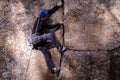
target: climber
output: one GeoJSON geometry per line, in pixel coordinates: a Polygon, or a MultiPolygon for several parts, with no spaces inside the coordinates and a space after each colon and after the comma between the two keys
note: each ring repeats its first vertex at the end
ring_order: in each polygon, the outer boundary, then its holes
{"type": "Polygon", "coordinates": [[[50,16],[54,13],[61,7],[62,7],[62,2],[59,2],[59,3],[52,8],[53,9],[45,10],[43,9],[42,11],[41,9],[38,15],[39,16],[36,20],[33,27],[32,32],[32,34],[30,38],[29,39],[29,43],[31,43],[36,50],[40,50],[43,54],[45,58],[45,60],[47,64],[48,68],[53,74],[58,73],[56,72],[60,70],[56,68],[53,61],[52,61],[48,46],[46,46],[47,42],[47,41],[51,41],[53,45],[54,49],[55,50],[60,51],[58,52],[62,53],[66,51],[66,48],[61,47],[61,46],[56,37],[54,32],[52,31],[48,31],[52,29],[53,29],[57,28],[55,29],[60,29],[61,26],[64,22],[62,20],[59,22],[54,24],[50,22],[50,16]]]}

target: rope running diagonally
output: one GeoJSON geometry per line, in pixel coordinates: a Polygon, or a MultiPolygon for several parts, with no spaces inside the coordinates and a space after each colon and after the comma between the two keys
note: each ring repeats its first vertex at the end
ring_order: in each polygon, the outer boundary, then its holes
{"type": "Polygon", "coordinates": [[[29,67],[32,54],[33,47],[30,52],[30,54],[27,66],[25,73],[25,78],[24,76],[25,80],[27,80],[26,77],[27,79],[27,74],[29,67]]]}

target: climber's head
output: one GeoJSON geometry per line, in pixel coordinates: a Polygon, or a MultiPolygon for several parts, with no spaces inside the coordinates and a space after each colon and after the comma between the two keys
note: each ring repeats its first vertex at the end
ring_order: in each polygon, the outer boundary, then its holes
{"type": "Polygon", "coordinates": [[[44,20],[48,19],[48,11],[46,10],[42,10],[39,12],[39,16],[41,20],[44,20]]]}

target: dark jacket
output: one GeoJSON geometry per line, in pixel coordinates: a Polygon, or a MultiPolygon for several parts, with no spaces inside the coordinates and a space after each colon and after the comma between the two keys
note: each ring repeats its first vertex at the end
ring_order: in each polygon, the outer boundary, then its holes
{"type": "MultiPolygon", "coordinates": [[[[53,25],[50,21],[49,23],[49,19],[44,21],[41,21],[39,17],[38,17],[35,22],[32,30],[32,34],[38,33],[36,34],[41,35],[47,33],[48,33],[49,28],[50,29],[59,28],[62,26],[58,23],[54,24],[53,25]],[[38,22],[39,22],[40,23],[38,23],[38,22]],[[38,28],[37,26],[38,25],[38,28]],[[36,30],[36,28],[37,28],[37,29],[36,30]]],[[[56,4],[53,8],[48,10],[49,17],[59,9],[60,7],[59,8],[56,4]]],[[[46,42],[47,41],[43,41],[43,42],[33,45],[34,48],[37,49],[38,49],[39,46],[45,46],[46,42]]]]}
{"type": "MultiPolygon", "coordinates": [[[[59,23],[53,24],[51,23],[49,19],[44,21],[41,21],[39,17],[38,17],[35,22],[32,30],[32,34],[36,33],[41,35],[45,33],[48,33],[46,32],[50,29],[56,28],[60,28],[61,25],[59,23]],[[39,24],[38,22],[39,20],[39,24]],[[38,24],[38,28],[37,26],[38,24]]],[[[52,8],[53,9],[48,10],[49,17],[59,9],[61,7],[58,7],[57,5],[52,8]]]]}

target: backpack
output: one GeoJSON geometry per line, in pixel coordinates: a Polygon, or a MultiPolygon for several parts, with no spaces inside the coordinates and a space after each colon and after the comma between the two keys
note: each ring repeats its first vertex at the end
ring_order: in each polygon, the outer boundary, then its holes
{"type": "Polygon", "coordinates": [[[28,37],[28,43],[29,41],[30,45],[33,45],[41,42],[41,37],[40,36],[42,35],[38,35],[37,32],[39,25],[39,21],[40,23],[40,28],[41,30],[41,25],[42,21],[41,23],[39,19],[38,18],[37,25],[37,26],[35,30],[35,33],[30,35],[29,39],[28,37]]]}

